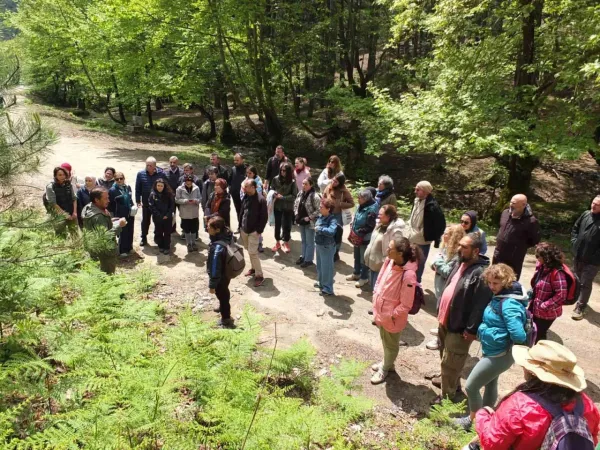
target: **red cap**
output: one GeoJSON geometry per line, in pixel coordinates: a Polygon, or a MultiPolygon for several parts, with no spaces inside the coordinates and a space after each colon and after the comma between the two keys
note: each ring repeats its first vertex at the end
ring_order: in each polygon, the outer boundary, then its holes
{"type": "Polygon", "coordinates": [[[60,167],[66,169],[70,174],[72,170],[72,166],[69,163],[65,162],[60,165],[60,167]]]}

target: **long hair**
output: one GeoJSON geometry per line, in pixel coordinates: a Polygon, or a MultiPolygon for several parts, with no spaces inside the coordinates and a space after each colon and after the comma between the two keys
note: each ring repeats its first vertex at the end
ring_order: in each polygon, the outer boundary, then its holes
{"type": "Polygon", "coordinates": [[[450,225],[448,228],[449,237],[447,242],[442,242],[442,248],[446,248],[446,261],[450,261],[458,253],[460,240],[465,236],[465,232],[461,225],[450,225]]]}
{"type": "Polygon", "coordinates": [[[165,199],[167,197],[173,198],[173,192],[171,188],[167,182],[164,179],[160,178],[154,182],[152,189],[161,199],[165,199]],[[164,188],[162,192],[158,192],[157,188],[156,187],[158,183],[162,183],[164,186],[164,188]]]}
{"type": "Polygon", "coordinates": [[[394,241],[396,251],[402,254],[404,262],[416,262],[417,264],[421,261],[424,256],[422,251],[420,247],[415,244],[411,244],[407,238],[403,237],[398,240],[399,241],[394,241]]]}
{"type": "Polygon", "coordinates": [[[289,184],[293,182],[293,169],[290,163],[285,162],[287,163],[282,163],[280,166],[280,172],[279,176],[281,179],[282,183],[289,184]],[[281,177],[281,169],[285,170],[285,177],[281,177]]]}
{"type": "Polygon", "coordinates": [[[327,162],[333,164],[333,167],[328,167],[328,178],[331,179],[337,174],[343,171],[343,169],[340,158],[336,155],[331,155],[327,162]]]}
{"type": "Polygon", "coordinates": [[[536,258],[542,258],[544,262],[544,266],[551,269],[558,269],[562,268],[564,259],[564,255],[562,251],[554,244],[547,242],[542,242],[537,245],[535,250],[535,254],[536,258]]]}
{"type": "Polygon", "coordinates": [[[535,393],[551,403],[558,404],[566,404],[580,397],[580,394],[569,388],[541,381],[541,380],[534,375],[528,372],[528,379],[519,385],[510,393],[501,399],[496,409],[498,409],[501,404],[511,396],[517,392],[530,393],[535,393]]]}

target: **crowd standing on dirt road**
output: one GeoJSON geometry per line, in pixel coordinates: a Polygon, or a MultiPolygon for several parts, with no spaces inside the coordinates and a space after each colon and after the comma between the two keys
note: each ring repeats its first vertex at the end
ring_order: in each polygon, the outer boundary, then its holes
{"type": "Polygon", "coordinates": [[[481,341],[483,355],[465,382],[470,415],[455,420],[456,426],[470,429],[474,422],[480,444],[474,441],[468,447],[532,449],[554,442],[566,448],[593,448],[598,442],[600,413],[584,392],[586,380],[574,354],[568,348],[546,339],[549,327],[561,316],[564,304],[576,304],[571,319],[582,320],[587,309],[594,279],[600,267],[600,196],[594,197],[590,210],[584,212],[572,228],[571,241],[575,258],[573,271],[566,265],[561,250],[553,244],[541,241],[539,224],[524,194],[515,195],[501,217],[497,243],[490,265],[484,231],[477,224],[477,211],[466,211],[458,224],[448,224],[428,180],[415,185],[415,201],[406,223],[398,216],[392,178],[382,174],[376,186],[360,190],[355,211],[340,159],[333,155],[315,183],[305,158],[298,157],[293,166],[280,145],[268,161],[264,182],[255,167],[246,165],[242,154],[236,154],[230,170],[215,152],[200,179],[189,162],[181,166],[174,155],[165,169],[158,168],[156,159],[148,156],[145,168],[137,173],[134,192],[121,173],[108,166],[100,178],[88,175],[80,182],[67,162],[56,168],[43,196],[48,213],[65,219],[54,221],[57,234],[78,233],[78,228],[107,231],[113,237],[114,249],[90,253],[106,273],[114,273],[118,256],[125,257],[133,251],[133,230],[137,213],[141,209],[141,246],[148,246],[149,223],[154,222],[154,242],[164,256],[171,253],[171,236],[177,233],[177,214],[180,218],[181,235],[190,253],[198,250],[200,216],[210,237],[207,266],[210,292],[218,297],[221,328],[236,328],[231,315],[229,282],[243,272],[258,289],[266,280],[261,266],[262,236],[268,222],[274,229],[276,243],[271,252],[291,253],[290,241],[293,224],[299,226],[302,245],[296,264],[306,269],[316,264],[317,279],[315,286],[323,297],[335,295],[334,276],[343,237],[343,225],[350,225],[349,242],[353,246],[354,271],[346,278],[360,288],[371,285],[373,324],[379,328],[384,360],[373,365],[372,384],[384,383],[399,354],[401,334],[412,314],[417,314],[424,300],[421,282],[432,243],[439,251],[430,267],[435,273],[438,327],[430,331],[435,337],[426,348],[440,351],[440,373],[430,381],[442,390],[436,404],[446,397],[453,401],[462,390],[459,380],[473,341],[481,341]],[[525,380],[493,410],[498,398],[498,378],[515,363],[524,368],[525,380]],[[519,281],[527,249],[534,247],[537,263],[528,291],[519,281]],[[239,229],[233,232],[230,223],[232,201],[239,229]],[[243,248],[249,253],[250,267],[244,272],[243,248]]]}

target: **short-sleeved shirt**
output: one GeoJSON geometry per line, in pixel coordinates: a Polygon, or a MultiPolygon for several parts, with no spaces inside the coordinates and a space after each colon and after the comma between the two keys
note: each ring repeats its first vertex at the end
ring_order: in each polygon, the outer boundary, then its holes
{"type": "Polygon", "coordinates": [[[452,278],[449,283],[446,287],[443,292],[440,300],[440,304],[438,314],[438,321],[440,324],[446,326],[450,309],[450,305],[459,281],[461,278],[466,267],[465,263],[463,262],[452,278]]]}

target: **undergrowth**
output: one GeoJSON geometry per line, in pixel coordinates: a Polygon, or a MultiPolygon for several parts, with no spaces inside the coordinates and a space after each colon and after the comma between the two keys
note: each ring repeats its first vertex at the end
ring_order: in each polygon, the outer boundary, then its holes
{"type": "MultiPolygon", "coordinates": [[[[365,368],[355,362],[345,361],[331,371],[332,375],[316,378],[313,366],[314,348],[304,339],[284,351],[261,347],[256,343],[261,330],[258,313],[245,308],[237,330],[218,330],[188,310],[182,312],[176,325],[171,327],[162,321],[161,305],[146,298],[155,283],[153,272],[144,266],[124,274],[108,276],[99,271],[96,264],[75,258],[73,253],[65,261],[65,255],[47,256],[48,264],[14,272],[25,280],[18,286],[7,285],[0,295],[5,309],[18,309],[18,314],[4,313],[4,331],[0,343],[0,447],[4,449],[256,449],[345,448],[342,432],[351,422],[361,419],[371,408],[371,402],[359,395],[356,380],[365,368]],[[10,304],[7,300],[23,289],[31,291],[31,302],[26,294],[10,304]]],[[[10,236],[0,228],[0,253],[11,253],[10,236]]]]}

